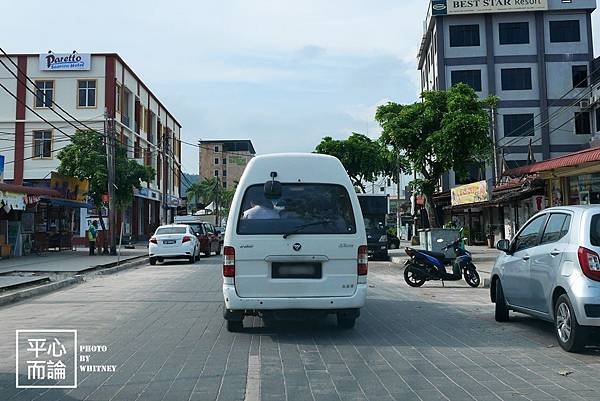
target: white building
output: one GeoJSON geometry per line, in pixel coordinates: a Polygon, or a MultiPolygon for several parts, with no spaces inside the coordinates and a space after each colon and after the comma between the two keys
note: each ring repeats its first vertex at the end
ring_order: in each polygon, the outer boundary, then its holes
{"type": "MultiPolygon", "coordinates": [[[[133,205],[125,214],[125,231],[134,238],[146,238],[161,221],[163,207],[169,207],[169,214],[173,213],[173,207],[178,205],[181,168],[181,125],[146,85],[118,54],[111,53],[95,54],[49,54],[17,54],[0,57],[8,69],[0,64],[0,81],[17,99],[0,87],[0,154],[5,157],[4,181],[21,185],[48,186],[51,171],[55,171],[59,164],[57,153],[71,141],[67,136],[88,127],[103,133],[107,119],[114,119],[118,141],[128,147],[129,156],[141,164],[152,166],[156,171],[155,180],[140,191],[136,191],[133,205]],[[167,204],[163,206],[163,195],[166,191],[167,204]],[[59,106],[68,112],[72,117],[60,110],[59,106]]],[[[82,222],[87,212],[82,210],[82,222]]]]}

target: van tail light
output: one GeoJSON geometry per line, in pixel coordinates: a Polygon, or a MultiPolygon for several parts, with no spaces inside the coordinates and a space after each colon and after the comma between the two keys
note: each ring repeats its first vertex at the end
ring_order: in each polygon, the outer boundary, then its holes
{"type": "Polygon", "coordinates": [[[226,245],[223,249],[223,277],[235,277],[235,248],[226,245]]]}
{"type": "Polygon", "coordinates": [[[368,274],[368,248],[366,245],[362,245],[358,247],[357,266],[357,273],[359,276],[363,276],[368,274]]]}
{"type": "Polygon", "coordinates": [[[158,244],[156,237],[151,237],[149,241],[149,242],[154,244],[158,244]]]}
{"type": "Polygon", "coordinates": [[[585,276],[591,279],[596,281],[600,281],[600,257],[597,253],[593,251],[583,247],[579,247],[578,252],[578,257],[581,268],[585,276]]]}
{"type": "Polygon", "coordinates": [[[182,240],[182,243],[185,243],[191,241],[191,237],[187,235],[185,235],[182,240]]]}

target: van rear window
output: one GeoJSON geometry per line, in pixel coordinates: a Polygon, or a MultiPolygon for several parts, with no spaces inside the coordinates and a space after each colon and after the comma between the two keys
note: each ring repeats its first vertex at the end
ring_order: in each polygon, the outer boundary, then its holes
{"type": "Polygon", "coordinates": [[[592,216],[591,222],[590,233],[590,241],[593,246],[600,246],[600,214],[595,214],[597,215],[592,216]]]}
{"type": "Polygon", "coordinates": [[[282,193],[279,199],[267,199],[264,195],[264,184],[249,186],[244,195],[237,225],[237,233],[243,235],[282,234],[296,232],[300,234],[356,234],[356,224],[350,197],[344,186],[332,184],[282,183],[282,193]]]}

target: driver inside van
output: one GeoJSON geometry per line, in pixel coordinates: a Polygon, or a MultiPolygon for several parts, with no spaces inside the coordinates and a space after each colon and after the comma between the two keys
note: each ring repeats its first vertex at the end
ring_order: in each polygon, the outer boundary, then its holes
{"type": "Polygon", "coordinates": [[[264,199],[250,201],[250,208],[242,213],[242,219],[279,219],[280,217],[278,211],[274,209],[274,207],[271,201],[264,199]]]}

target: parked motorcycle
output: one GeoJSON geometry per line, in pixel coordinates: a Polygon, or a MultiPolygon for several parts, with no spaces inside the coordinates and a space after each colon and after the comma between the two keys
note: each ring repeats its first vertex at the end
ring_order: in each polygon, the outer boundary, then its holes
{"type": "MultiPolygon", "coordinates": [[[[480,284],[480,277],[472,260],[471,253],[464,248],[460,242],[466,239],[459,239],[447,245],[443,250],[454,249],[456,256],[452,266],[452,273],[448,273],[444,264],[445,258],[445,254],[440,252],[425,251],[407,247],[405,251],[410,258],[405,264],[404,277],[408,285],[412,287],[421,287],[426,281],[433,280],[441,280],[443,285],[445,281],[457,281],[464,278],[468,285],[472,287],[478,287],[480,284]]],[[[444,242],[441,238],[438,242],[444,242]]]]}

